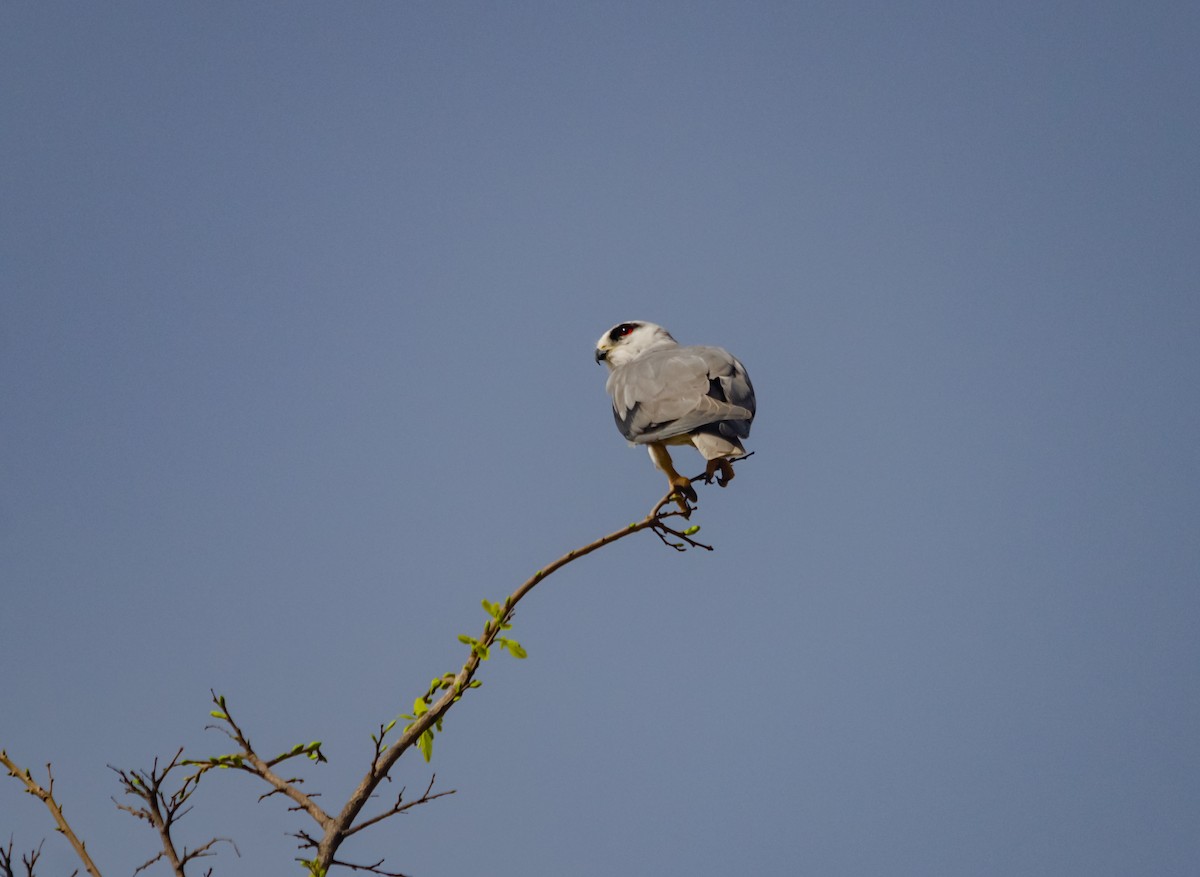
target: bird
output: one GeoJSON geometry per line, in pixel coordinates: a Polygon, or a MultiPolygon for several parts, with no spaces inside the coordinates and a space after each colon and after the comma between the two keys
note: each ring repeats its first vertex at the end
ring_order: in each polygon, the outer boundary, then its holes
{"type": "Polygon", "coordinates": [[[725,486],[735,477],[731,461],[748,456],[741,440],[748,437],[756,409],[755,392],[743,364],[723,348],[708,346],[681,346],[664,327],[645,321],[628,321],[615,325],[597,340],[594,359],[610,368],[605,388],[612,398],[613,416],[618,429],[631,445],[646,445],[654,465],[667,476],[672,494],[686,513],[688,500],[694,502],[698,499],[689,479],[674,468],[668,445],[693,445],[707,461],[703,480],[725,486]]]}

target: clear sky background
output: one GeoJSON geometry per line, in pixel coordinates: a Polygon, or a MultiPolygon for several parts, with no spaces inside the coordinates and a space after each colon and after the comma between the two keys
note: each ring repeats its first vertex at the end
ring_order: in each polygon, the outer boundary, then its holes
{"type": "MultiPolygon", "coordinates": [[[[465,656],[455,636],[482,628],[481,598],[499,599],[549,560],[645,514],[666,482],[614,429],[592,345],[616,321],[661,322],[682,342],[724,345],[749,367],[761,409],[735,484],[703,490],[696,521],[717,551],[675,554],[647,533],[580,561],[537,588],[516,618],[529,660],[492,659],[479,690],[450,714],[430,765],[406,757],[395,779],[422,789],[432,770],[456,794],[363,834],[342,853],[416,875],[1195,875],[1200,859],[1200,17],[1196,3],[41,3],[0,6],[1,261],[0,744],[27,767],[54,762],[58,796],[107,875],[127,874],[157,851],[155,835],[113,806],[113,766],[142,767],[182,746],[198,756],[230,749],[206,724],[215,687],[265,752],[320,738],[332,763],[308,771],[308,789],[339,805],[366,768],[372,732],[465,656]]],[[[235,837],[243,855],[209,860],[218,875],[298,874],[290,832],[309,825],[245,777],[219,775],[203,785],[179,838],[235,837]]],[[[44,875],[77,866],[42,806],[0,776],[0,839],[28,849],[45,836],[44,875]]]]}

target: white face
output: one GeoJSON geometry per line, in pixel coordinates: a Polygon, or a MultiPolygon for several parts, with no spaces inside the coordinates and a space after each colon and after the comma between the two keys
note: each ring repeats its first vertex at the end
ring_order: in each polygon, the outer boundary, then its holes
{"type": "Polygon", "coordinates": [[[666,330],[655,324],[643,321],[629,321],[617,325],[601,336],[596,345],[596,361],[604,361],[611,370],[628,362],[649,350],[677,346],[676,342],[666,330]]]}

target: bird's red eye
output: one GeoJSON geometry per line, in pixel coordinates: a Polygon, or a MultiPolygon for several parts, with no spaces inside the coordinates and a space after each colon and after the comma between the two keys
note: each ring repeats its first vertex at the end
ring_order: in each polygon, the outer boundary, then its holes
{"type": "Polygon", "coordinates": [[[634,323],[623,323],[613,328],[609,334],[610,339],[614,342],[623,337],[631,333],[640,324],[634,323]]]}

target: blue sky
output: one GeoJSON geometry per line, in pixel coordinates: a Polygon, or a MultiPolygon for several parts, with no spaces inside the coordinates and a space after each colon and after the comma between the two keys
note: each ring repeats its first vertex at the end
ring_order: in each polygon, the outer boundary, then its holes
{"type": "MultiPolygon", "coordinates": [[[[226,750],[206,724],[210,687],[222,692],[263,750],[320,738],[331,761],[307,775],[327,803],[343,799],[364,771],[372,732],[464,657],[455,637],[482,627],[481,598],[498,599],[551,559],[644,514],[665,486],[643,451],[627,448],[613,426],[592,344],[614,322],[647,318],[685,342],[725,345],[749,367],[761,402],[747,460],[729,490],[705,489],[695,520],[717,551],[676,555],[646,534],[579,561],[533,591],[513,630],[531,657],[488,662],[481,689],[450,714],[431,763],[402,760],[395,780],[423,789],[432,768],[455,794],[367,833],[344,853],[425,877],[462,874],[1187,875],[1200,859],[1200,278],[1199,14],[1193,4],[629,4],[35,3],[0,9],[0,247],[5,291],[0,306],[0,661],[4,682],[0,745],[27,767],[54,762],[58,796],[106,874],[129,873],[156,851],[153,834],[114,807],[112,765],[143,768],[156,756],[226,750]]],[[[201,788],[180,839],[234,836],[243,855],[210,860],[219,875],[299,873],[288,833],[306,825],[243,778],[218,776],[201,788]]],[[[27,849],[46,836],[45,874],[76,867],[44,810],[11,780],[0,785],[0,835],[27,849]]]]}

